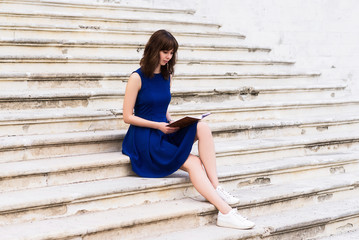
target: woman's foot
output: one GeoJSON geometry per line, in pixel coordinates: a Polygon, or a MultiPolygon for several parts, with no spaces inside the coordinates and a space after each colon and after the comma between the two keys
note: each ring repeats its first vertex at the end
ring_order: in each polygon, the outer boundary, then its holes
{"type": "Polygon", "coordinates": [[[233,228],[240,229],[250,229],[254,227],[255,225],[254,223],[243,217],[238,213],[236,208],[235,208],[230,211],[230,212],[226,214],[222,214],[221,212],[218,213],[217,224],[218,226],[223,227],[233,228]]]}
{"type": "Polygon", "coordinates": [[[216,191],[221,198],[228,204],[231,205],[239,203],[241,201],[238,198],[232,195],[223,188],[221,186],[217,186],[216,191]]]}

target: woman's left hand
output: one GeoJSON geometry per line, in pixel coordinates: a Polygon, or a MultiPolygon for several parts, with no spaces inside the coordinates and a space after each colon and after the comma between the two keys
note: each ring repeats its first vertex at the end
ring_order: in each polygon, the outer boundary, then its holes
{"type": "Polygon", "coordinates": [[[160,122],[162,123],[159,123],[158,129],[164,133],[166,134],[170,134],[175,132],[179,130],[179,128],[177,127],[170,127],[169,128],[168,123],[164,122],[160,122]]]}

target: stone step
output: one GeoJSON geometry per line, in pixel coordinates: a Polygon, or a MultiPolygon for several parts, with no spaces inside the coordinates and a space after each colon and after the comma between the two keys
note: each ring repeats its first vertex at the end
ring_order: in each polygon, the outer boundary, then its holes
{"type": "MultiPolygon", "coordinates": [[[[0,173],[2,178],[1,185],[1,191],[12,191],[21,189],[60,185],[72,183],[130,176],[134,175],[131,169],[128,157],[123,155],[119,152],[96,154],[56,158],[32,160],[18,162],[2,163],[0,173]]],[[[357,153],[347,153],[323,154],[308,156],[277,159],[266,162],[242,164],[234,163],[230,166],[219,166],[219,175],[224,183],[234,188],[258,184],[291,182],[294,172],[297,179],[306,179],[312,176],[325,177],[331,174],[354,173],[357,171],[359,158],[357,153]]],[[[178,177],[183,180],[172,184],[182,184],[186,175],[181,171],[169,177],[170,179],[178,177]]],[[[197,193],[187,189],[188,195],[196,197],[197,193]]],[[[175,196],[180,197],[182,193],[178,192],[175,196]]],[[[126,179],[131,182],[131,177],[126,179]]]]}
{"type": "Polygon", "coordinates": [[[139,16],[133,16],[129,15],[125,16],[120,15],[96,14],[85,14],[73,12],[46,11],[42,10],[38,11],[30,11],[20,9],[22,8],[8,11],[1,9],[0,14],[0,21],[15,24],[26,24],[30,22],[33,24],[45,24],[55,26],[61,24],[67,25],[75,27],[82,26],[91,26],[97,29],[110,28],[118,28],[124,30],[140,28],[146,31],[155,31],[164,28],[168,28],[174,31],[199,31],[197,30],[212,32],[218,32],[218,30],[221,26],[217,24],[206,21],[202,21],[194,18],[190,19],[186,17],[180,18],[172,17],[171,15],[159,16],[153,16],[153,17],[145,15],[139,16]]]}
{"type": "Polygon", "coordinates": [[[105,130],[127,129],[128,125],[124,123],[121,116],[117,116],[110,111],[112,110],[93,110],[84,108],[68,109],[35,109],[23,110],[1,111],[0,114],[0,136],[34,135],[45,134],[54,134],[70,132],[79,132],[105,130]]]}
{"type": "MultiPolygon", "coordinates": [[[[124,129],[128,129],[128,124],[123,123],[122,116],[114,113],[110,110],[69,109],[40,109],[36,110],[0,111],[0,136],[8,136],[48,134],[56,134],[70,132],[79,132],[124,129]]],[[[275,136],[312,135],[324,133],[333,133],[350,130],[357,131],[359,118],[348,114],[338,116],[328,115],[324,115],[309,117],[302,119],[293,119],[289,118],[252,120],[248,121],[240,121],[212,122],[212,116],[204,120],[209,124],[215,139],[221,139],[225,138],[238,139],[266,138],[275,136]]]]}
{"type": "MultiPolygon", "coordinates": [[[[43,175],[43,184],[22,186],[35,188],[0,193],[1,198],[5,200],[0,207],[0,212],[8,218],[5,222],[3,217],[0,225],[31,220],[76,215],[76,213],[101,211],[118,208],[124,208],[139,205],[189,198],[203,202],[198,193],[189,181],[187,173],[180,171],[166,178],[154,179],[135,177],[126,177],[92,181],[61,185],[55,179],[59,180],[66,169],[75,172],[79,164],[95,165],[95,155],[87,157],[91,163],[85,163],[85,155],[81,161],[76,160],[71,167],[70,159],[61,163],[60,160],[54,159],[54,163],[36,163],[24,165],[20,163],[17,164],[18,169],[14,169],[15,165],[2,166],[1,174],[5,179],[15,173],[18,179],[12,179],[14,185],[16,180],[25,182],[25,177],[38,176],[38,181],[44,171],[48,171],[48,183],[43,175]],[[40,200],[37,196],[43,196],[40,200]]],[[[246,215],[255,216],[298,207],[319,202],[336,201],[345,198],[358,191],[357,186],[359,182],[358,169],[359,163],[358,152],[329,155],[310,156],[297,158],[280,159],[259,164],[238,164],[231,166],[222,167],[218,169],[221,184],[230,189],[237,189],[232,193],[241,199],[241,203],[237,205],[246,215]],[[349,170],[346,174],[332,171],[339,166],[349,170]],[[313,186],[313,180],[318,184],[313,186]]],[[[103,166],[112,165],[122,157],[118,154],[107,154],[110,160],[102,161],[103,166]]],[[[105,153],[97,158],[106,157],[105,153]]],[[[77,181],[85,180],[81,176],[77,181]]],[[[94,172],[87,174],[94,176],[94,172]]],[[[98,162],[96,167],[101,168],[98,162]]]]}
{"type": "Polygon", "coordinates": [[[211,120],[215,122],[226,121],[230,120],[233,121],[245,121],[265,119],[277,119],[284,118],[301,119],[305,116],[308,117],[321,115],[321,114],[325,115],[329,112],[339,112],[342,114],[357,112],[359,100],[352,98],[343,98],[341,99],[315,100],[308,101],[304,100],[298,101],[289,101],[265,102],[227,101],[210,103],[196,104],[187,103],[179,105],[169,105],[169,111],[174,119],[176,119],[188,115],[200,115],[207,112],[212,112],[211,120]]]}
{"type": "MultiPolygon", "coordinates": [[[[318,136],[307,135],[295,136],[248,139],[241,140],[231,139],[226,142],[219,138],[215,140],[217,156],[220,165],[229,164],[240,161],[244,162],[263,161],[267,159],[271,159],[281,157],[313,154],[327,152],[333,152],[357,148],[358,142],[358,136],[350,129],[337,133],[323,133],[318,136]]],[[[24,136],[10,136],[0,137],[0,162],[11,162],[23,160],[29,160],[62,156],[120,151],[123,138],[126,132],[126,128],[122,130],[91,131],[53,134],[32,135],[24,136]]],[[[196,149],[194,149],[194,154],[196,154],[196,149]]]]}
{"type": "MultiPolygon", "coordinates": [[[[59,55],[45,56],[36,56],[32,55],[26,56],[4,56],[0,56],[0,64],[1,62],[0,72],[4,73],[15,72],[50,73],[62,72],[60,73],[74,72],[74,70],[79,73],[85,72],[89,73],[101,71],[108,72],[112,72],[116,71],[120,68],[123,72],[131,72],[139,67],[139,58],[112,57],[110,58],[89,56],[77,57],[59,55]]],[[[258,59],[254,60],[244,58],[235,60],[223,60],[204,58],[206,59],[179,59],[176,65],[176,69],[181,72],[196,73],[200,72],[217,73],[225,73],[229,71],[257,71],[264,72],[287,69],[294,64],[294,62],[283,60],[258,59]]]]}
{"type": "MultiPolygon", "coordinates": [[[[258,74],[252,73],[248,72],[235,73],[237,72],[228,72],[224,74],[200,75],[192,75],[186,74],[180,75],[176,73],[174,77],[173,86],[178,86],[182,87],[187,86],[199,87],[218,86],[226,86],[241,87],[250,86],[255,87],[276,85],[274,86],[284,85],[288,86],[293,85],[302,86],[306,86],[314,84],[318,84],[320,81],[319,76],[320,78],[320,73],[311,73],[307,71],[306,73],[292,72],[293,73],[287,72],[287,73],[278,71],[275,73],[264,73],[258,74]]],[[[326,83],[330,83],[329,79],[327,79],[326,83]]]]}
{"type": "Polygon", "coordinates": [[[138,232],[133,236],[139,236],[140,232],[142,234],[153,232],[157,233],[162,226],[168,227],[169,222],[173,222],[174,226],[184,225],[198,225],[200,219],[196,219],[196,215],[205,212],[214,210],[210,204],[193,202],[193,200],[182,200],[180,201],[162,202],[145,206],[141,206],[129,208],[111,210],[103,212],[87,213],[77,215],[63,218],[58,218],[30,223],[16,224],[0,227],[0,233],[3,240],[14,239],[31,239],[35,240],[46,239],[73,239],[76,237],[90,237],[93,239],[124,239],[129,235],[129,231],[138,232]],[[119,228],[124,230],[118,233],[115,233],[119,228]],[[162,221],[161,226],[158,225],[158,221],[162,221]],[[172,221],[176,218],[179,221],[172,221]],[[165,213],[163,209],[168,209],[165,213]],[[101,235],[96,234],[101,232],[101,235]],[[36,232],[33,231],[38,228],[36,232]],[[20,231],[17,229],[23,229],[20,231]]]}
{"type": "Polygon", "coordinates": [[[128,157],[118,152],[109,152],[111,153],[106,153],[82,155],[67,157],[40,159],[7,163],[2,163],[0,173],[2,179],[0,182],[0,192],[42,187],[84,182],[89,181],[87,186],[90,190],[91,188],[92,181],[111,178],[117,178],[130,176],[134,174],[131,169],[128,157]],[[13,167],[18,167],[18,169],[14,169],[13,167]]]}
{"type": "Polygon", "coordinates": [[[215,122],[213,123],[208,120],[206,120],[210,127],[213,135],[216,140],[221,140],[225,139],[234,140],[240,140],[277,137],[298,136],[312,136],[325,133],[338,133],[350,130],[355,131],[359,130],[359,117],[354,117],[350,114],[346,116],[344,115],[339,116],[327,115],[328,116],[323,115],[298,119],[283,118],[279,119],[269,119],[234,122],[226,121],[228,122],[215,122]]]}
{"type": "MultiPolygon", "coordinates": [[[[101,56],[104,57],[123,56],[135,58],[141,58],[143,53],[146,42],[125,42],[117,40],[112,42],[108,41],[77,41],[61,40],[23,39],[19,39],[15,40],[11,39],[0,39],[0,50],[3,55],[15,55],[18,53],[25,55],[66,55],[75,57],[87,55],[101,56]]],[[[272,49],[255,46],[221,44],[206,44],[180,44],[178,51],[179,58],[183,57],[188,58],[205,58],[209,56],[219,59],[234,60],[239,57],[243,57],[255,59],[256,58],[266,56],[272,49]]]]}
{"type": "MultiPolygon", "coordinates": [[[[85,213],[67,217],[50,219],[28,223],[23,223],[0,226],[0,233],[4,240],[11,239],[28,239],[29,235],[33,239],[58,239],[82,237],[90,237],[93,239],[118,239],[120,235],[122,239],[137,239],[147,237],[157,237],[164,234],[177,231],[187,231],[194,228],[205,227],[213,227],[217,212],[211,204],[184,199],[157,203],[90,213],[85,213]]],[[[336,201],[330,201],[265,215],[259,217],[253,218],[257,225],[255,229],[248,231],[243,231],[247,234],[251,232],[253,236],[261,237],[268,236],[284,237],[288,240],[299,233],[303,234],[307,237],[315,237],[322,229],[338,226],[343,226],[347,224],[351,224],[358,228],[357,220],[359,216],[359,200],[352,198],[336,201]]],[[[224,229],[215,227],[218,231],[237,234],[237,239],[240,238],[242,231],[230,229],[224,229]]],[[[209,231],[201,231],[202,235],[209,231]]],[[[224,236],[219,234],[214,235],[215,236],[224,236]]]]}
{"type": "Polygon", "coordinates": [[[1,162],[17,161],[24,160],[30,160],[63,156],[111,152],[115,152],[121,150],[121,139],[123,139],[126,130],[108,130],[106,131],[92,131],[52,134],[48,134],[24,136],[10,136],[0,137],[0,150],[1,162]]]}
{"type": "MultiPolygon", "coordinates": [[[[118,41],[119,38],[123,41],[147,42],[153,31],[143,30],[137,28],[124,30],[119,28],[102,27],[87,25],[72,26],[61,24],[57,24],[56,26],[43,24],[24,24],[0,23],[0,29],[2,33],[2,38],[18,40],[16,39],[27,39],[31,38],[42,39],[47,39],[68,40],[66,39],[85,41],[89,39],[93,41],[103,41],[104,38],[108,41],[118,41]]],[[[245,36],[237,33],[215,32],[208,32],[174,31],[170,28],[167,28],[176,38],[180,44],[196,43],[219,44],[224,42],[227,44],[236,44],[241,43],[245,36]]]]}
{"type": "MultiPolygon", "coordinates": [[[[49,73],[41,73],[37,74],[27,73],[0,73],[0,87],[8,89],[9,91],[50,89],[55,88],[75,88],[79,89],[90,88],[98,88],[125,89],[129,76],[131,72],[124,73],[116,72],[109,72],[105,73],[70,73],[66,74],[62,73],[53,74],[49,73]]],[[[198,74],[192,75],[177,73],[177,70],[171,86],[175,88],[188,86],[195,87],[211,87],[215,88],[219,86],[223,86],[244,87],[249,86],[253,87],[277,85],[292,86],[305,86],[318,84],[320,74],[316,73],[262,73],[257,75],[246,73],[239,74],[235,73],[231,73],[220,75],[202,75],[198,74]]]]}
{"type": "MultiPolygon", "coordinates": [[[[265,102],[285,101],[289,98],[292,100],[301,100],[304,96],[306,100],[315,99],[320,94],[322,100],[331,99],[339,99],[349,95],[344,85],[319,85],[306,87],[294,86],[283,86],[261,87],[255,88],[251,87],[233,88],[224,87],[210,88],[198,87],[193,89],[173,87],[171,105],[180,105],[188,103],[196,104],[231,101],[246,102],[265,102]]],[[[17,110],[34,109],[57,108],[78,108],[85,107],[91,109],[115,109],[122,108],[124,96],[124,89],[65,89],[62,88],[58,89],[37,90],[23,91],[9,91],[5,94],[0,95],[0,110],[17,110]]]]}
{"type": "Polygon", "coordinates": [[[121,3],[115,1],[111,2],[92,0],[48,0],[40,2],[36,0],[18,0],[14,1],[8,0],[3,0],[1,3],[2,8],[7,9],[17,9],[25,5],[27,9],[32,11],[42,9],[52,10],[56,9],[57,10],[61,9],[66,10],[73,10],[75,9],[79,12],[99,13],[99,11],[103,11],[108,14],[112,13],[116,15],[120,14],[131,13],[135,14],[140,13],[141,15],[145,13],[149,14],[154,13],[158,14],[165,13],[177,14],[181,14],[185,16],[192,15],[195,13],[195,9],[185,8],[179,6],[168,8],[162,8],[154,7],[153,4],[143,3],[140,7],[138,2],[133,1],[134,4],[128,3],[121,3]]]}
{"type": "Polygon", "coordinates": [[[43,11],[74,12],[85,15],[90,14],[88,15],[98,14],[110,16],[122,16],[126,17],[141,16],[145,15],[150,17],[167,16],[175,17],[180,19],[183,18],[191,19],[191,17],[196,11],[192,9],[176,8],[167,9],[165,8],[155,8],[152,6],[145,6],[144,1],[141,6],[131,6],[126,3],[111,2],[87,1],[58,1],[54,0],[40,1],[18,0],[14,1],[10,0],[3,0],[0,4],[1,9],[4,11],[12,11],[26,8],[28,12],[43,11]]]}
{"type": "Polygon", "coordinates": [[[81,90],[71,89],[48,89],[50,90],[28,91],[9,91],[8,93],[0,95],[0,110],[20,110],[35,109],[58,108],[58,109],[65,108],[82,108],[78,110],[85,108],[90,109],[105,109],[122,108],[124,94],[124,90],[98,89],[85,89],[81,90]]]}
{"type": "MultiPolygon", "coordinates": [[[[237,140],[230,140],[226,139],[222,140],[218,140],[215,142],[216,154],[219,165],[228,165],[240,162],[243,163],[259,162],[266,161],[278,158],[288,157],[303,156],[317,154],[334,153],[340,151],[347,151],[359,148],[358,147],[358,135],[349,130],[337,133],[323,133],[319,135],[278,137],[237,140]]],[[[192,153],[197,155],[198,153],[197,148],[195,143],[192,153]]]]}
{"type": "Polygon", "coordinates": [[[331,234],[330,236],[315,238],[311,238],[307,240],[358,240],[359,238],[359,231],[358,229],[354,230],[350,230],[355,227],[354,226],[353,224],[349,224],[342,227],[337,228],[337,229],[339,233],[333,234],[331,234]]]}
{"type": "Polygon", "coordinates": [[[190,90],[186,87],[177,89],[173,87],[171,104],[176,105],[189,102],[192,104],[200,104],[204,102],[221,102],[229,100],[233,100],[257,102],[264,102],[287,101],[288,99],[295,100],[300,100],[304,98],[308,100],[311,99],[317,99],[320,94],[321,99],[328,99],[341,98],[350,95],[349,91],[344,91],[347,87],[344,85],[328,86],[312,85],[307,87],[295,86],[270,86],[248,87],[236,88],[232,86],[230,88],[226,87],[207,88],[208,92],[202,87],[202,91],[198,91],[199,89],[194,88],[190,90]]]}
{"type": "Polygon", "coordinates": [[[262,216],[252,219],[258,225],[252,230],[241,230],[221,228],[211,224],[186,230],[181,229],[165,234],[158,233],[155,237],[141,238],[148,240],[152,239],[161,240],[197,239],[220,240],[232,240],[237,239],[239,240],[250,239],[307,239],[322,235],[327,235],[334,234],[349,225],[356,229],[359,229],[358,221],[359,215],[358,200],[353,198],[342,201],[322,203],[311,206],[307,206],[292,210],[284,211],[278,213],[262,216]]]}

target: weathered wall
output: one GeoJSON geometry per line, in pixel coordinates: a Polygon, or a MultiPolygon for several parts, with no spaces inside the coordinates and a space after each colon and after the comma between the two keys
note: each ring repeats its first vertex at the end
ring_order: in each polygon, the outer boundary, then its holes
{"type": "Polygon", "coordinates": [[[298,68],[311,69],[319,71],[323,73],[322,81],[342,81],[347,83],[353,91],[359,93],[359,0],[353,0],[236,0],[183,0],[179,1],[165,0],[118,0],[112,1],[124,4],[139,4],[160,7],[173,7],[192,8],[197,10],[197,14],[221,23],[223,31],[235,31],[245,34],[249,43],[274,48],[272,54],[292,58],[296,60],[298,68]]]}
{"type": "Polygon", "coordinates": [[[198,14],[209,16],[223,24],[222,29],[226,31],[238,31],[245,34],[248,42],[274,47],[274,55],[288,56],[296,60],[298,67],[303,67],[311,69],[317,69],[323,73],[323,81],[331,79],[337,81],[343,80],[347,82],[353,90],[359,93],[359,2],[355,0],[243,0],[224,0],[218,1],[198,0],[198,14]]]}

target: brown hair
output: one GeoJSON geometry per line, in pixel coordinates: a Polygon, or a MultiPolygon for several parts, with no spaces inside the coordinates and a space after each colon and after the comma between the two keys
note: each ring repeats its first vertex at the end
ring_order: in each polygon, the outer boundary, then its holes
{"type": "Polygon", "coordinates": [[[173,50],[173,55],[170,61],[165,65],[161,67],[161,73],[164,78],[168,80],[170,75],[174,73],[174,65],[176,64],[176,60],[178,45],[178,43],[174,37],[171,33],[165,30],[159,30],[154,32],[146,44],[143,56],[140,62],[141,69],[145,76],[149,77],[153,77],[155,68],[157,67],[160,61],[160,51],[165,50],[170,51],[168,50],[173,50]]]}

